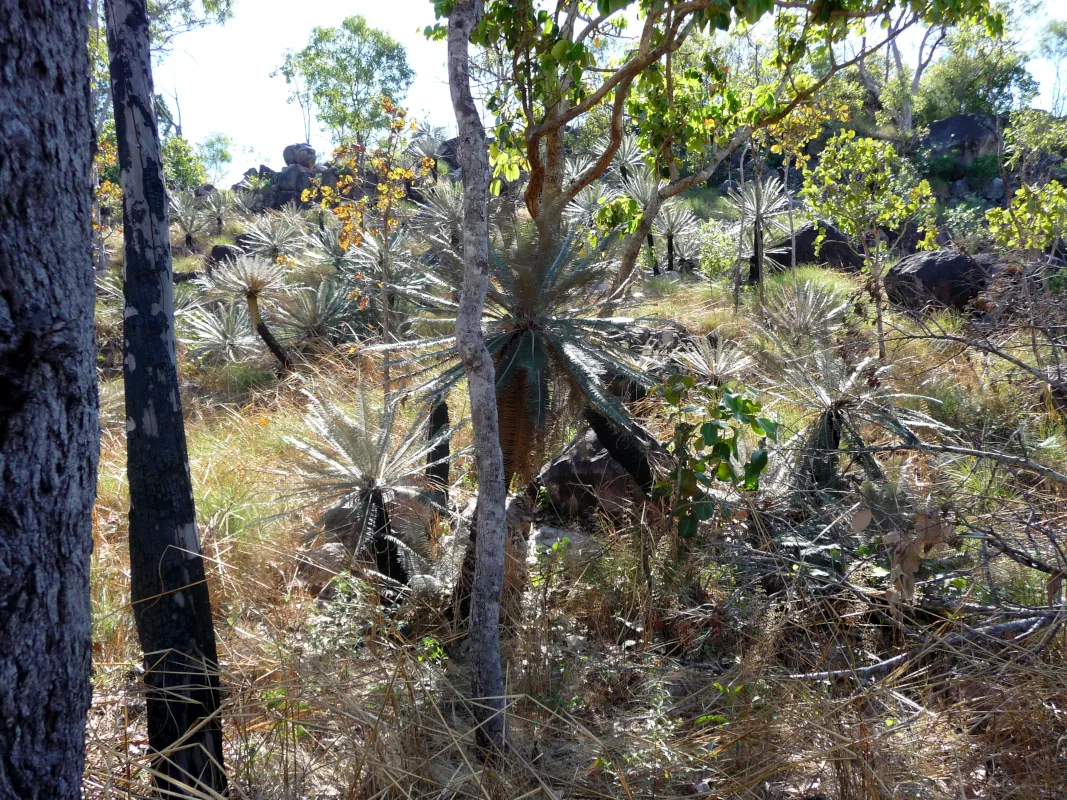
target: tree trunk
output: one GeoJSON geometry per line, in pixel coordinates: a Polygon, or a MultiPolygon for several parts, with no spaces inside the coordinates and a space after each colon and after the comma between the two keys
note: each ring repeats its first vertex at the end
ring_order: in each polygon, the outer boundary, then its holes
{"type": "Polygon", "coordinates": [[[450,424],[449,409],[445,397],[437,397],[432,405],[428,425],[428,439],[429,443],[437,442],[427,455],[426,478],[431,487],[435,502],[442,506],[447,505],[450,482],[450,443],[447,432],[450,424]]]}
{"type": "Polygon", "coordinates": [[[220,694],[216,646],[204,562],[200,552],[179,390],[173,319],[172,269],[167,202],[156,127],[145,0],[108,0],[106,11],[111,80],[122,188],[125,249],[124,378],[127,424],[127,470],[130,495],[129,538],[133,611],[145,660],[148,740],[155,755],[158,790],[189,797],[190,787],[225,792],[221,726],[218,714],[220,694]]]}
{"type": "Polygon", "coordinates": [[[484,342],[481,319],[488,283],[488,154],[485,132],[470,90],[468,40],[482,12],[482,0],[457,0],[448,25],[448,66],[451,97],[459,131],[458,156],[462,167],[464,191],[464,214],[463,229],[464,277],[456,323],[457,343],[467,376],[479,482],[475,571],[472,592],[470,631],[474,667],[473,686],[479,723],[479,738],[484,746],[498,751],[505,746],[504,682],[500,656],[500,615],[505,562],[505,513],[506,493],[497,414],[494,366],[484,342]]]}
{"type": "Polygon", "coordinates": [[[274,355],[281,365],[283,370],[288,370],[291,365],[291,359],[287,350],[278,340],[263,320],[258,302],[258,296],[254,294],[249,294],[245,296],[251,323],[253,327],[270,352],[274,355]]]}
{"type": "Polygon", "coordinates": [[[93,332],[94,287],[91,248],[92,199],[90,189],[92,134],[87,60],[88,4],[41,0],[34,3],[4,3],[0,18],[0,288],[0,799],[71,800],[81,797],[86,715],[90,704],[91,647],[89,574],[92,543],[91,512],[95,495],[99,437],[93,332]]]}

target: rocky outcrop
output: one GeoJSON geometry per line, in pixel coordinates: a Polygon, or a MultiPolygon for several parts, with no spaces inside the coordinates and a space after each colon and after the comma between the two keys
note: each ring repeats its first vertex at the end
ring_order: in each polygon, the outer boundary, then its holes
{"type": "Polygon", "coordinates": [[[996,118],[986,115],[969,113],[956,115],[931,124],[928,135],[923,139],[923,146],[933,155],[953,154],[962,166],[970,166],[976,158],[999,153],[1000,139],[996,118]]]}
{"type": "Polygon", "coordinates": [[[287,166],[297,165],[309,169],[315,167],[317,155],[316,150],[307,144],[301,143],[289,145],[283,149],[283,160],[287,166]]]}
{"type": "MultiPolygon", "coordinates": [[[[849,272],[859,271],[863,266],[863,257],[853,249],[847,236],[828,222],[806,223],[795,231],[796,250],[797,254],[796,263],[800,265],[811,264],[826,264],[834,268],[849,272]],[[825,237],[817,253],[815,243],[820,231],[825,231],[825,237]]],[[[765,254],[766,258],[783,269],[791,267],[791,239],[788,237],[770,246],[765,254]]]]}
{"type": "Polygon", "coordinates": [[[212,247],[207,259],[207,265],[212,266],[226,260],[235,260],[245,252],[237,245],[221,244],[217,244],[212,247]]]}
{"type": "Polygon", "coordinates": [[[931,252],[919,252],[901,259],[885,276],[885,288],[891,302],[912,310],[920,310],[930,305],[950,307],[963,311],[987,287],[989,276],[987,270],[971,256],[955,251],[944,250],[931,252]]]}
{"type": "Polygon", "coordinates": [[[556,459],[543,469],[534,484],[544,489],[548,500],[555,512],[565,518],[600,509],[609,514],[620,515],[636,507],[645,499],[645,495],[631,474],[611,456],[591,429],[576,438],[556,459]]]}

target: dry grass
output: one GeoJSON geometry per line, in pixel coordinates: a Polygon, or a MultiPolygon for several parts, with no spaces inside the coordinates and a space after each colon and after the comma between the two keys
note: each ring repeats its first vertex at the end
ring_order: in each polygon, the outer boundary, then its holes
{"type": "MultiPolygon", "coordinates": [[[[879,582],[880,548],[864,551],[845,576],[817,575],[792,549],[778,545],[783,527],[799,525],[779,501],[708,530],[700,545],[683,551],[651,510],[643,520],[595,520],[582,532],[596,540],[599,557],[570,559],[567,546],[555,554],[531,554],[521,596],[505,632],[511,748],[484,765],[474,744],[465,644],[442,613],[447,597],[417,593],[398,608],[382,607],[370,582],[342,575],[330,599],[312,597],[299,572],[297,550],[312,515],[286,498],[284,434],[299,429],[305,385],[343,399],[350,386],[375,377],[358,353],[341,352],[300,368],[285,380],[243,381],[219,372],[187,374],[187,435],[204,552],[207,556],[226,697],[222,710],[232,797],[278,800],[342,798],[669,798],[689,796],[753,798],[1063,798],[1067,775],[1067,646],[1061,597],[1052,596],[1050,576],[995,553],[993,539],[966,541],[959,553],[936,554],[920,578],[951,600],[949,606],[890,607],[879,582]],[[1041,623],[993,635],[978,630],[1040,617],[1041,623]],[[900,663],[864,673],[866,668],[903,653],[900,663]]],[[[84,792],[90,800],[150,797],[152,773],[138,679],[140,655],[129,609],[123,441],[120,412],[104,431],[93,567],[95,685],[84,792]]],[[[962,528],[993,533],[1045,564],[1066,564],[1057,547],[1065,523],[1063,487],[970,459],[896,453],[881,460],[888,475],[956,507],[962,528]]],[[[1041,410],[1019,411],[999,389],[999,367],[950,347],[903,338],[892,347],[899,389],[946,399],[951,386],[970,402],[956,416],[983,415],[984,425],[1044,430],[1056,422],[1041,410]]],[[[752,329],[750,308],[737,318],[721,288],[652,287],[637,313],[678,319],[696,332],[725,329],[742,338],[752,329]]],[[[846,530],[852,493],[817,524],[846,530]]],[[[781,394],[772,405],[782,420],[800,421],[802,410],[781,394]]],[[[469,463],[458,466],[459,506],[472,492],[469,463]]]]}

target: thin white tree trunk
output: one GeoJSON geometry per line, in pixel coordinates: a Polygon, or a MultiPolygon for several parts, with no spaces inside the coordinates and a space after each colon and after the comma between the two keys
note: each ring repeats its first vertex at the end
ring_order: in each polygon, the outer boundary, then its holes
{"type": "Polygon", "coordinates": [[[458,158],[462,168],[464,192],[463,236],[464,276],[456,322],[457,343],[467,377],[479,483],[475,570],[471,595],[470,637],[473,666],[473,684],[481,743],[490,749],[501,750],[506,742],[504,683],[500,654],[500,615],[505,563],[506,493],[497,414],[494,365],[484,342],[481,319],[488,285],[488,196],[489,176],[488,151],[484,129],[470,90],[468,45],[470,34],[482,14],[482,0],[457,0],[449,20],[448,43],[448,68],[451,97],[459,131],[458,158]]]}

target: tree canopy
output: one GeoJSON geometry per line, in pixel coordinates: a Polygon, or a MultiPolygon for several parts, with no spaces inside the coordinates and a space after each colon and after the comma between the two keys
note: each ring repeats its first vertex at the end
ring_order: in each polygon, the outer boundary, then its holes
{"type": "Polygon", "coordinates": [[[338,27],[316,27],[307,46],[298,52],[287,51],[278,72],[283,76],[291,90],[289,101],[311,102],[317,110],[317,117],[338,143],[353,140],[363,144],[376,131],[387,126],[387,119],[376,100],[383,95],[395,101],[402,100],[414,77],[402,45],[382,31],[369,27],[362,16],[347,17],[338,27]]]}

